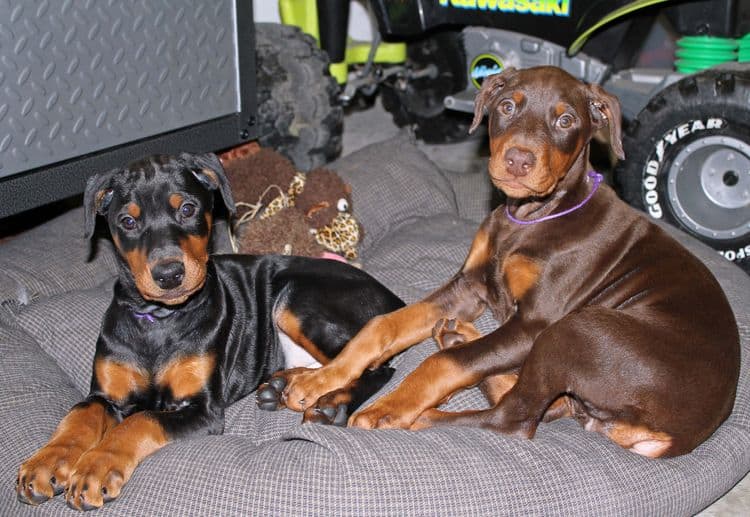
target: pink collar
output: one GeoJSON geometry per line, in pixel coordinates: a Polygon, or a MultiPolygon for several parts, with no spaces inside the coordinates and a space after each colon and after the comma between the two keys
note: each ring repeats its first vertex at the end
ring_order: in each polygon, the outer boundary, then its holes
{"type": "Polygon", "coordinates": [[[568,209],[561,212],[552,214],[531,220],[521,220],[516,218],[510,213],[508,205],[506,203],[505,212],[508,218],[515,223],[523,225],[528,225],[535,224],[540,222],[557,218],[564,216],[577,210],[584,206],[593,196],[597,190],[603,179],[602,175],[595,171],[588,171],[588,177],[594,179],[594,185],[591,191],[582,202],[568,209]]]}

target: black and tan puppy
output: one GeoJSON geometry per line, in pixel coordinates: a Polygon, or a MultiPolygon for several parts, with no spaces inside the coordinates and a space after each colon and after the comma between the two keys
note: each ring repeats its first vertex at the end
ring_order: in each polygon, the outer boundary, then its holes
{"type": "MultiPolygon", "coordinates": [[[[105,218],[119,256],[119,276],[111,305],[104,316],[94,360],[90,394],[64,418],[47,444],[20,466],[17,482],[18,500],[36,505],[65,490],[68,504],[77,509],[93,509],[116,497],[142,459],[173,440],[192,435],[223,433],[225,407],[254,390],[276,370],[328,363],[370,318],[404,306],[397,297],[364,272],[337,261],[285,256],[208,255],[213,205],[217,193],[231,213],[235,206],[221,165],[216,156],[183,154],[179,156],[155,156],[91,178],[85,192],[85,234],[93,236],[97,213],[105,218]]],[[[343,425],[349,413],[391,378],[392,369],[385,367],[371,371],[328,399],[334,405],[307,417],[343,425]]],[[[273,410],[279,405],[278,390],[270,387],[259,393],[260,407],[273,410]]]]}
{"type": "Polygon", "coordinates": [[[621,201],[588,165],[589,142],[595,131],[608,126],[613,149],[622,158],[619,100],[596,85],[586,85],[557,67],[539,67],[521,70],[508,69],[485,80],[476,99],[475,128],[488,113],[491,157],[489,163],[490,180],[509,197],[481,225],[461,269],[442,287],[422,301],[372,320],[332,362],[319,369],[278,374],[286,377],[286,404],[293,409],[307,408],[317,394],[331,391],[432,334],[443,350],[429,357],[396,389],[351,417],[351,424],[366,428],[422,428],[441,425],[477,426],[531,439],[541,421],[568,416],[634,453],[653,458],[686,454],[708,438],[732,411],[740,364],[739,336],[733,313],[718,283],[702,263],[659,228],[621,201]],[[446,414],[434,408],[456,391],[479,383],[493,407],[484,411],[446,414]],[[482,336],[470,323],[488,309],[500,324],[498,330],[482,336]]]}

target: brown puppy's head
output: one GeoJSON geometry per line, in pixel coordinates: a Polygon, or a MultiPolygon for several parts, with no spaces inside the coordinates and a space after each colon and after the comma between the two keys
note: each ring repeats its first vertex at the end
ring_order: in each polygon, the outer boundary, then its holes
{"type": "Polygon", "coordinates": [[[543,197],[549,195],[585,150],[596,129],[608,126],[612,148],[619,158],[624,158],[621,141],[621,114],[618,100],[597,85],[587,85],[557,67],[544,66],[520,70],[509,68],[500,73],[486,78],[475,100],[475,115],[470,131],[475,131],[487,110],[491,154],[489,172],[493,183],[511,198],[543,197]]]}
{"type": "Polygon", "coordinates": [[[84,196],[85,224],[85,235],[88,239],[94,234],[96,215],[105,216],[115,245],[124,263],[122,271],[126,281],[131,280],[137,290],[144,299],[170,305],[181,304],[201,288],[205,281],[214,193],[219,191],[228,210],[234,213],[234,205],[224,171],[217,157],[212,154],[196,155],[183,153],[178,156],[157,155],[134,162],[123,168],[96,175],[89,179],[84,196]]]}

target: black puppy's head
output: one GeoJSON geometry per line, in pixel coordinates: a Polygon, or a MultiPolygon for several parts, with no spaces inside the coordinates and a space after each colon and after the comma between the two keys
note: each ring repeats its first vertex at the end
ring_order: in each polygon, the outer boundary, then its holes
{"type": "Polygon", "coordinates": [[[105,218],[114,243],[125,264],[124,273],[131,276],[137,290],[144,299],[170,305],[183,303],[204,285],[209,252],[208,247],[211,228],[214,193],[219,192],[229,212],[234,214],[234,204],[223,168],[217,157],[212,154],[196,155],[182,152],[179,156],[155,155],[132,163],[125,167],[94,175],[88,181],[84,196],[85,224],[85,237],[93,236],[97,214],[105,218]]]}

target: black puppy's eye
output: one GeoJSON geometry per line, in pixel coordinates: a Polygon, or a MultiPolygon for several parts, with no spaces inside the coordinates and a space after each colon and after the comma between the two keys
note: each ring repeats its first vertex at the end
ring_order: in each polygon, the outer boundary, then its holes
{"type": "Polygon", "coordinates": [[[575,119],[572,115],[565,113],[558,118],[558,123],[559,127],[563,129],[567,129],[573,126],[575,119]]]}
{"type": "Polygon", "coordinates": [[[124,216],[120,219],[120,225],[126,230],[131,230],[135,229],[137,224],[135,219],[131,216],[128,215],[124,216]]]}
{"type": "Polygon", "coordinates": [[[507,116],[512,115],[515,110],[515,104],[512,100],[506,99],[501,102],[499,106],[501,113],[507,116]]]}
{"type": "Polygon", "coordinates": [[[180,214],[184,217],[188,218],[193,216],[196,212],[196,207],[194,204],[190,203],[184,203],[180,208],[180,214]]]}

